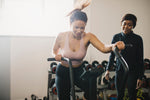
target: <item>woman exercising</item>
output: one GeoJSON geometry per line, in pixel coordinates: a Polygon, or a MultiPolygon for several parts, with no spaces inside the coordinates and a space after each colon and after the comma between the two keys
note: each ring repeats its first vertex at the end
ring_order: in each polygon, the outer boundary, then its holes
{"type": "Polygon", "coordinates": [[[77,4],[73,11],[70,14],[69,12],[70,20],[70,31],[68,31],[60,33],[59,34],[56,39],[53,49],[53,53],[56,60],[61,62],[62,63],[58,64],[56,71],[56,84],[57,92],[59,100],[70,100],[70,84],[69,67],[67,62],[63,61],[61,61],[61,57],[65,57],[71,59],[72,61],[73,70],[74,76],[74,84],[83,90],[85,93],[84,95],[85,99],[88,99],[88,82],[84,80],[81,79],[80,76],[81,75],[83,71],[82,62],[84,58],[86,55],[87,49],[90,44],[92,44],[95,48],[104,53],[108,53],[112,51],[115,46],[117,46],[119,49],[120,50],[124,49],[125,46],[123,42],[119,41],[113,44],[107,45],[103,44],[94,34],[90,33],[86,33],[85,30],[86,24],[88,19],[86,13],[82,11],[81,10],[88,6],[90,4],[90,0],[80,0],[80,2],[77,2],[77,4]]]}

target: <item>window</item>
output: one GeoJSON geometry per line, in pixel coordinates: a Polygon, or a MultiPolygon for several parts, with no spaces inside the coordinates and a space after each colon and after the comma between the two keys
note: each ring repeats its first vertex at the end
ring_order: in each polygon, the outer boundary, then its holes
{"type": "Polygon", "coordinates": [[[68,30],[69,26],[69,18],[65,16],[72,10],[73,4],[73,0],[3,0],[3,2],[0,2],[2,6],[0,6],[0,35],[22,36],[55,36],[60,32],[68,30]]]}

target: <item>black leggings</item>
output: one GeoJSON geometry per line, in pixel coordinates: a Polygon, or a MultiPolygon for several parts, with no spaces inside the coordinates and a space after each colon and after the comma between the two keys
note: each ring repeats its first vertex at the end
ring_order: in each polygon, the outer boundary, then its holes
{"type": "Polygon", "coordinates": [[[115,76],[116,80],[115,78],[116,82],[117,96],[117,100],[123,100],[125,88],[127,84],[128,91],[129,99],[130,100],[136,100],[136,89],[137,79],[137,75],[133,72],[129,72],[127,76],[124,81],[123,83],[123,80],[124,72],[120,71],[119,70],[116,74],[116,78],[115,76]]]}
{"type": "MultiPolygon", "coordinates": [[[[56,71],[56,85],[57,93],[59,100],[70,100],[70,90],[71,88],[70,81],[69,68],[66,67],[61,65],[62,64],[58,64],[56,71]]],[[[86,93],[84,95],[88,100],[88,95],[89,89],[88,91],[89,83],[87,80],[82,80],[80,77],[80,76],[83,72],[83,67],[81,66],[77,68],[73,68],[74,78],[74,84],[86,93]]]]}

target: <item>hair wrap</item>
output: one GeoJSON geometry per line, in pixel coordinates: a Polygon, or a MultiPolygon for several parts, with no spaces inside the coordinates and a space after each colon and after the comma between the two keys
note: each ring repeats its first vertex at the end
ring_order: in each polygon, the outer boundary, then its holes
{"type": "Polygon", "coordinates": [[[85,22],[86,23],[88,19],[86,13],[82,11],[82,10],[90,4],[91,0],[77,0],[77,1],[74,6],[74,9],[66,16],[70,16],[70,23],[74,22],[76,20],[81,20],[85,22]]]}
{"type": "Polygon", "coordinates": [[[66,15],[68,16],[72,16],[70,15],[76,11],[81,11],[86,7],[90,5],[91,1],[92,0],[77,0],[77,1],[74,6],[74,8],[71,12],[66,15]]]}

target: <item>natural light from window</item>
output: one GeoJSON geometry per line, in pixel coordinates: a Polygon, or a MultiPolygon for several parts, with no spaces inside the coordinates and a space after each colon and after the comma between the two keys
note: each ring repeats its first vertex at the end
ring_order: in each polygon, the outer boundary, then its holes
{"type": "Polygon", "coordinates": [[[68,12],[72,10],[74,0],[1,0],[0,5],[0,35],[9,36],[55,36],[60,32],[65,31],[69,29],[69,18],[67,17],[66,16],[68,12]]]}

